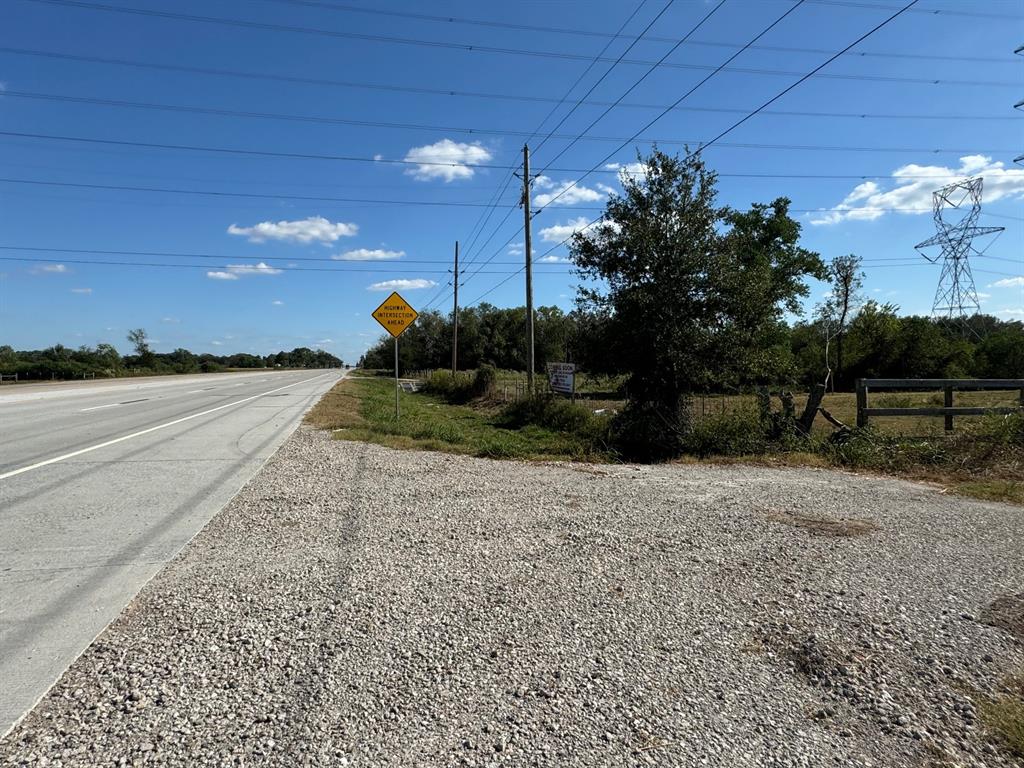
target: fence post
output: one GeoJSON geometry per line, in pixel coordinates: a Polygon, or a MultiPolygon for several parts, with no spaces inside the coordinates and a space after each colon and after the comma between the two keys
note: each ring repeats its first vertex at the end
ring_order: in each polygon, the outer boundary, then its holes
{"type": "MultiPolygon", "coordinates": [[[[948,409],[953,407],[953,390],[952,386],[946,386],[944,389],[944,407],[948,409]]],[[[949,432],[953,432],[953,416],[948,413],[944,417],[944,423],[945,431],[949,432]]]]}
{"type": "Polygon", "coordinates": [[[857,423],[857,428],[863,428],[868,426],[867,401],[868,390],[863,379],[857,379],[855,383],[856,389],[857,423]]]}

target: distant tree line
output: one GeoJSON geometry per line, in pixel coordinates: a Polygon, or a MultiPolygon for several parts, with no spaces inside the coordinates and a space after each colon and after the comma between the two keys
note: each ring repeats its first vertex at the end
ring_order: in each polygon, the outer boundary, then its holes
{"type": "MultiPolygon", "coordinates": [[[[898,306],[868,300],[858,307],[844,332],[844,359],[839,370],[834,342],[830,352],[834,390],[852,390],[855,378],[1024,378],[1024,323],[979,314],[966,322],[971,330],[965,334],[964,323],[942,318],[898,315],[898,306]]],[[[817,318],[790,325],[778,324],[770,345],[762,349],[768,365],[741,375],[709,381],[699,392],[726,392],[762,385],[807,389],[824,381],[827,374],[825,351],[829,333],[828,320],[817,318]]],[[[621,363],[608,353],[607,327],[597,318],[578,311],[566,313],[556,307],[538,307],[535,325],[537,373],[545,372],[547,362],[575,361],[582,371],[599,374],[623,374],[621,363]]],[[[459,343],[459,369],[470,370],[485,364],[508,370],[525,370],[525,308],[500,308],[484,304],[460,312],[459,343]]],[[[402,335],[399,347],[401,372],[451,368],[451,317],[427,311],[402,335]]],[[[368,350],[359,362],[366,368],[393,368],[393,343],[389,336],[368,350]]]]}
{"type": "Polygon", "coordinates": [[[242,353],[228,355],[196,354],[182,347],[168,353],[153,352],[144,329],[133,329],[127,336],[134,349],[134,354],[122,355],[110,343],[101,343],[94,347],[82,346],[76,349],[59,344],[46,349],[16,351],[9,345],[0,345],[0,373],[7,375],[17,374],[19,379],[31,380],[72,379],[94,376],[98,378],[138,375],[178,374],[216,372],[231,369],[294,368],[317,368],[338,367],[344,364],[341,359],[325,351],[301,347],[264,356],[242,353]]]}

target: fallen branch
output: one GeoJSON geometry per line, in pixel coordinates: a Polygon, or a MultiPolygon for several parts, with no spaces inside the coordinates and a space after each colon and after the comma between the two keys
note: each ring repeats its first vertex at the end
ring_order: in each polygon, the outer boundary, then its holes
{"type": "Polygon", "coordinates": [[[829,423],[841,430],[852,431],[850,427],[839,420],[831,414],[828,410],[823,407],[819,407],[818,410],[829,423]]]}

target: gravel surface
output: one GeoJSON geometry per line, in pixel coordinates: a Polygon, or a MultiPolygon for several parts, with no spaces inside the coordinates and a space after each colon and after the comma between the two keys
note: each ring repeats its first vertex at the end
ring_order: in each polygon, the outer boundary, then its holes
{"type": "Polygon", "coordinates": [[[1024,513],[1020,508],[947,496],[922,485],[822,471],[703,465],[602,467],[489,461],[330,440],[327,434],[301,428],[180,557],[151,582],[0,747],[2,765],[547,766],[1020,766],[985,740],[970,693],[990,694],[1007,674],[1024,667],[1024,645],[1007,621],[985,622],[994,601],[1011,617],[1024,586],[1024,513]]]}

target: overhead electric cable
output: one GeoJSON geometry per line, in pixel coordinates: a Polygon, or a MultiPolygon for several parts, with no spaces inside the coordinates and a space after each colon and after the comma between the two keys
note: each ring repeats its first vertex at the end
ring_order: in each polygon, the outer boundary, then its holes
{"type": "MultiPolygon", "coordinates": [[[[556,27],[436,15],[352,5],[321,0],[264,0],[287,5],[314,7],[349,12],[410,19],[522,31],[617,39],[622,33],[611,33],[574,28],[556,27]]],[[[994,57],[972,57],[937,54],[919,54],[876,52],[857,52],[858,56],[904,58],[928,60],[992,63],[1006,63],[1006,59],[994,57]]],[[[755,50],[822,55],[830,55],[836,51],[829,50],[780,46],[756,46],[755,50]]],[[[700,40],[691,40],[689,45],[723,48],[737,48],[735,43],[700,40]]],[[[675,42],[674,38],[644,34],[640,39],[644,41],[668,43],[675,42]]],[[[1024,17],[1006,16],[1009,18],[1024,21],[1024,17]]],[[[988,13],[981,16],[991,17],[988,13]]],[[[951,11],[955,16],[958,11],[951,11]]],[[[883,6],[869,6],[875,8],[883,6]]]]}
{"type": "MultiPolygon", "coordinates": [[[[22,0],[28,2],[182,21],[229,26],[266,31],[274,31],[318,36],[323,37],[401,44],[443,49],[571,60],[590,60],[589,56],[564,52],[515,49],[442,41],[436,41],[278,24],[265,23],[246,20],[185,14],[158,10],[109,5],[78,0],[22,0]]],[[[939,81],[933,78],[900,78],[888,76],[849,76],[838,74],[829,74],[822,76],[835,79],[859,79],[883,82],[914,82],[922,84],[969,85],[985,85],[1018,88],[1019,84],[1012,81],[939,81]]],[[[800,73],[791,71],[759,69],[737,69],[728,71],[744,74],[764,74],[792,76],[800,73]]],[[[710,66],[680,63],[664,63],[665,67],[683,69],[712,69],[710,66]]],[[[623,63],[648,66],[653,62],[645,60],[624,59],[623,63]]]]}
{"type": "MultiPolygon", "coordinates": [[[[59,52],[0,46],[0,54],[40,57],[60,60],[195,74],[319,86],[443,96],[562,104],[564,99],[533,94],[513,94],[440,88],[431,88],[294,76],[205,67],[157,63],[126,59],[75,55],[59,52]]],[[[765,110],[762,114],[784,117],[808,117],[917,120],[1008,120],[1021,119],[1015,116],[996,115],[896,113],[789,111],[765,110]]],[[[745,110],[736,108],[680,106],[679,111],[743,114],[745,110]]],[[[666,105],[624,101],[618,105],[624,108],[647,109],[663,109],[666,105]]],[[[586,106],[608,106],[611,102],[599,100],[585,100],[581,103],[586,106]]],[[[942,81],[928,81],[938,84],[942,81]]]]}

